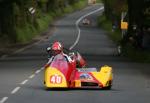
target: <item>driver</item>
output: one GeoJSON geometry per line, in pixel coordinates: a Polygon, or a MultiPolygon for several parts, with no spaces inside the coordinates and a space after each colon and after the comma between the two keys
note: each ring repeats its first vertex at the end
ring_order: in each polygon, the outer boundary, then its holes
{"type": "Polygon", "coordinates": [[[52,51],[52,55],[55,56],[58,54],[64,53],[63,52],[63,47],[61,43],[59,42],[54,42],[52,45],[51,49],[52,51]]]}
{"type": "Polygon", "coordinates": [[[68,54],[70,55],[68,55],[62,51],[64,51],[63,45],[59,42],[54,42],[51,47],[48,47],[47,50],[49,56],[49,60],[47,64],[46,65],[48,66],[50,64],[54,57],[55,56],[58,54],[61,54],[66,58],[67,62],[71,63],[70,64],[74,63],[72,64],[76,63],[76,67],[81,68],[85,66],[86,64],[85,60],[83,59],[81,55],[77,52],[76,54],[73,52],[68,54]]]}
{"type": "Polygon", "coordinates": [[[50,58],[47,64],[51,64],[49,63],[53,60],[54,56],[58,55],[56,54],[61,54],[66,58],[69,63],[73,62],[73,61],[70,56],[69,56],[63,52],[63,45],[59,42],[54,42],[51,47],[48,47],[47,50],[48,53],[50,58]]]}

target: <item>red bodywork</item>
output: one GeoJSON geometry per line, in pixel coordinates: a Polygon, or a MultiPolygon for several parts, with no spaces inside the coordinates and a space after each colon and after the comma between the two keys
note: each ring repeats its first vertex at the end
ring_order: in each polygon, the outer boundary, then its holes
{"type": "MultiPolygon", "coordinates": [[[[78,70],[76,67],[76,58],[73,59],[72,62],[68,62],[67,58],[63,55],[61,54],[59,54],[55,56],[52,61],[49,65],[49,66],[53,68],[57,68],[58,72],[59,71],[65,76],[67,84],[68,84],[68,87],[72,88],[76,87],[75,84],[76,81],[80,80],[83,83],[80,85],[83,85],[82,87],[86,86],[84,85],[89,83],[91,84],[89,86],[103,87],[103,85],[95,78],[91,72],[83,71],[78,70]]],[[[86,62],[82,60],[85,60],[79,55],[81,57],[77,57],[80,61],[81,59],[82,65],[86,65],[84,63],[86,62]]]]}

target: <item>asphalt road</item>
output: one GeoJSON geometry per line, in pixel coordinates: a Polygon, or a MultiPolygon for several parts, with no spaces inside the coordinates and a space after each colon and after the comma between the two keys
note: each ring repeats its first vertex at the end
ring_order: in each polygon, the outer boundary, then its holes
{"type": "Polygon", "coordinates": [[[88,26],[85,26],[81,23],[79,24],[81,32],[80,37],[77,43],[73,49],[79,51],[84,57],[87,61],[89,67],[99,67],[103,65],[109,65],[113,67],[114,78],[112,90],[83,89],[70,90],[64,89],[66,90],[53,90],[45,91],[43,83],[43,76],[44,72],[43,68],[42,68],[47,61],[47,57],[46,48],[52,42],[57,40],[63,42],[64,46],[68,48],[72,46],[75,42],[78,36],[78,32],[76,22],[83,16],[102,7],[99,5],[94,6],[90,6],[82,10],[65,16],[59,20],[55,24],[55,29],[51,36],[48,31],[49,37],[41,39],[40,41],[32,45],[27,47],[20,52],[0,59],[0,103],[150,103],[150,64],[141,63],[137,63],[129,60],[123,57],[116,56],[116,52],[117,53],[115,44],[107,37],[107,32],[99,28],[96,23],[97,16],[102,14],[103,10],[95,13],[88,16],[92,22],[92,24],[88,26]]]}

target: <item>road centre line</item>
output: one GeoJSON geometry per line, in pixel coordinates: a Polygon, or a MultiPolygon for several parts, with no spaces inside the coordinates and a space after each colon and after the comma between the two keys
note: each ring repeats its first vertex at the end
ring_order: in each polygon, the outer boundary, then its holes
{"type": "Polygon", "coordinates": [[[0,103],[4,103],[8,98],[9,97],[3,97],[1,101],[0,102],[0,103]]]}
{"type": "Polygon", "coordinates": [[[36,74],[33,74],[28,78],[32,79],[35,75],[36,74]]]}
{"type": "Polygon", "coordinates": [[[41,70],[37,70],[35,73],[37,74],[41,72],[41,70]]]}
{"type": "Polygon", "coordinates": [[[41,71],[45,69],[43,66],[40,70],[41,70],[41,71]]]}
{"type": "Polygon", "coordinates": [[[29,81],[27,79],[25,80],[21,83],[19,84],[23,85],[27,83],[29,81]]]}
{"type": "Polygon", "coordinates": [[[15,94],[21,87],[16,87],[11,93],[11,94],[15,94]]]}
{"type": "Polygon", "coordinates": [[[90,15],[95,13],[104,9],[104,7],[102,7],[98,9],[86,14],[82,16],[77,20],[75,24],[76,24],[76,27],[78,31],[78,35],[76,40],[73,45],[69,48],[71,50],[76,46],[79,41],[81,33],[81,31],[79,25],[80,21],[86,17],[90,15]]]}
{"type": "MultiPolygon", "coordinates": [[[[19,87],[14,88],[11,92],[11,94],[14,94],[18,92],[21,88],[22,87],[17,86],[19,87]]],[[[0,103],[3,103],[7,101],[8,99],[8,97],[3,97],[0,101],[0,103]]],[[[25,84],[30,80],[27,79],[23,81],[19,84],[23,85],[25,84]]],[[[36,71],[35,73],[37,74],[46,68],[42,67],[41,69],[36,71]]],[[[36,74],[33,74],[28,78],[32,79],[35,75],[36,74]]]]}

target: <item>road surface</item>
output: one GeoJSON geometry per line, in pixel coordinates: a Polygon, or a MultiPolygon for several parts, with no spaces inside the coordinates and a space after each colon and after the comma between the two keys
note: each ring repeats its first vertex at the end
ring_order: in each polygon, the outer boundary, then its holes
{"type": "Polygon", "coordinates": [[[55,28],[51,36],[48,31],[49,37],[42,39],[38,42],[27,47],[19,51],[14,54],[0,59],[0,103],[150,103],[150,64],[142,63],[138,63],[131,61],[126,58],[116,56],[116,46],[107,36],[107,32],[98,27],[96,22],[97,16],[102,14],[103,10],[101,9],[97,12],[93,12],[102,7],[102,5],[92,5],[94,6],[89,6],[81,11],[77,11],[71,14],[65,16],[56,22],[55,23],[55,28]],[[47,58],[46,47],[51,43],[57,40],[63,42],[64,46],[68,48],[73,47],[73,50],[79,51],[86,59],[89,67],[100,67],[107,64],[113,67],[114,79],[112,89],[113,90],[82,89],[72,90],[51,90],[47,91],[44,89],[43,80],[44,73],[43,66],[47,62],[47,58]],[[92,21],[92,24],[88,26],[84,26],[80,21],[84,16],[89,15],[87,14],[91,14],[87,17],[92,21]]]}

